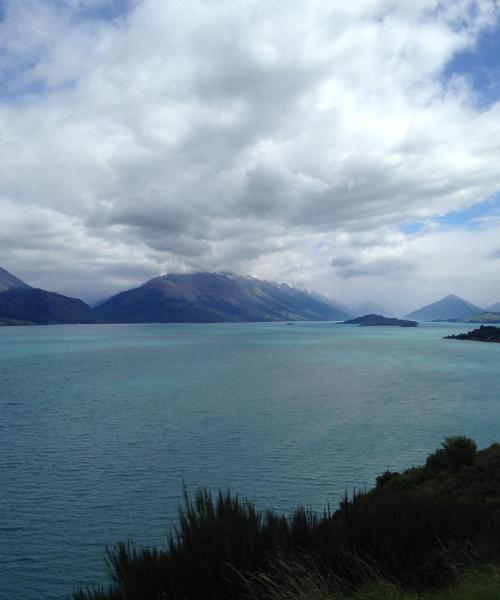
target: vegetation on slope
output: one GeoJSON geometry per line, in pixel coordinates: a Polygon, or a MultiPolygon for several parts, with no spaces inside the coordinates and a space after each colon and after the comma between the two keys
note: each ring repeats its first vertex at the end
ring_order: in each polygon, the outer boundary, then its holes
{"type": "MultiPolygon", "coordinates": [[[[206,490],[200,490],[193,499],[185,494],[177,529],[170,534],[165,550],[138,550],[131,544],[122,544],[107,555],[113,584],[106,590],[82,591],[74,596],[74,600],[212,600],[254,598],[322,599],[349,596],[361,599],[408,598],[432,592],[431,599],[456,597],[435,590],[454,584],[457,595],[474,584],[471,580],[457,581],[461,574],[499,562],[500,520],[500,445],[477,452],[474,441],[463,437],[447,438],[442,447],[428,457],[425,465],[399,473],[383,473],[372,491],[345,498],[335,513],[326,510],[321,516],[299,507],[288,517],[271,512],[259,513],[252,504],[226,492],[214,497],[206,490]],[[374,587],[374,580],[386,583],[374,587]]],[[[485,584],[498,591],[498,571],[492,570],[482,577],[485,584]]]]}
{"type": "Polygon", "coordinates": [[[495,326],[486,326],[482,325],[481,327],[470,332],[447,336],[445,339],[467,340],[472,341],[493,342],[500,343],[500,328],[495,326]]]}

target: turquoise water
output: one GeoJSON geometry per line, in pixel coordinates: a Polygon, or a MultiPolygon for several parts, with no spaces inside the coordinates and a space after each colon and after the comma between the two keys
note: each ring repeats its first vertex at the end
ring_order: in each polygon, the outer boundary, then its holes
{"type": "Polygon", "coordinates": [[[228,486],[265,508],[287,511],[301,502],[319,510],[328,502],[335,506],[345,489],[371,486],[377,473],[421,463],[445,435],[468,434],[483,446],[500,439],[500,345],[442,340],[443,335],[468,329],[460,325],[431,324],[415,329],[354,327],[323,323],[281,324],[145,325],[22,327],[0,329],[0,598],[11,600],[62,600],[76,587],[106,582],[103,557],[105,545],[132,538],[142,545],[162,544],[179,502],[183,480],[188,485],[228,486]]]}

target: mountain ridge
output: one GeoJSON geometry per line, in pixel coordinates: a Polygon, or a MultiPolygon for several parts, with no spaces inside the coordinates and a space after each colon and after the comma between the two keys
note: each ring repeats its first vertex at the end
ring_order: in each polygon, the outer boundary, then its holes
{"type": "Polygon", "coordinates": [[[31,325],[95,323],[96,318],[91,308],[81,300],[37,288],[29,287],[25,288],[11,288],[0,293],[0,324],[7,325],[20,324],[31,325]]]}
{"type": "Polygon", "coordinates": [[[0,267],[0,293],[9,289],[20,288],[30,288],[30,286],[22,280],[15,276],[4,268],[0,267]]]}
{"type": "Polygon", "coordinates": [[[230,272],[200,272],[188,274],[169,273],[149,280],[135,288],[123,291],[93,309],[100,320],[112,322],[227,322],[289,321],[300,320],[341,320],[353,316],[334,306],[331,302],[318,298],[318,296],[286,284],[260,280],[254,277],[238,275],[230,272]]]}

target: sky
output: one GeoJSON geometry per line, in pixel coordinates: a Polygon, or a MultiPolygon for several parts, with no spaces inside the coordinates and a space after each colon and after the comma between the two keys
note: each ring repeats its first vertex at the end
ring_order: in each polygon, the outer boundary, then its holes
{"type": "Polygon", "coordinates": [[[483,307],[500,299],[500,0],[355,0],[346,3],[327,0],[164,0],[0,0],[0,265],[31,284],[92,302],[166,272],[229,271],[292,284],[331,296],[349,305],[372,300],[399,314],[454,292],[483,307]]]}

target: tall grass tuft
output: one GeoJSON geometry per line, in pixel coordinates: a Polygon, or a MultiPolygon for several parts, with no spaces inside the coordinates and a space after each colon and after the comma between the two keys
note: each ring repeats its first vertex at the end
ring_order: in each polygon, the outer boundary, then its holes
{"type": "Polygon", "coordinates": [[[458,559],[467,568],[472,561],[470,552],[465,552],[472,541],[483,544],[488,535],[481,506],[462,503],[456,504],[405,493],[356,494],[352,499],[344,501],[341,510],[332,515],[328,510],[321,516],[299,507],[289,518],[269,511],[260,514],[251,503],[227,492],[214,496],[208,491],[200,488],[192,499],[185,490],[177,528],[171,533],[165,550],[138,550],[131,544],[121,544],[107,554],[112,580],[110,591],[80,592],[74,600],[155,600],[164,599],[215,600],[244,598],[249,592],[248,583],[250,574],[277,573],[273,563],[278,555],[296,565],[299,557],[308,556],[319,576],[336,579],[339,590],[350,591],[363,587],[367,580],[380,579],[414,589],[431,588],[454,578],[458,559]]]}
{"type": "Polygon", "coordinates": [[[398,594],[405,590],[421,593],[436,589],[456,580],[458,575],[489,561],[500,561],[500,445],[476,453],[476,445],[466,438],[448,438],[426,466],[409,470],[401,474],[385,473],[374,490],[346,497],[336,512],[326,509],[321,516],[299,506],[289,517],[271,511],[259,512],[252,503],[226,491],[213,495],[207,489],[200,489],[191,497],[185,489],[176,527],[169,535],[164,550],[138,550],[131,544],[121,544],[108,552],[107,561],[111,577],[110,589],[82,590],[73,596],[74,600],[238,600],[260,597],[281,600],[280,589],[292,589],[298,600],[307,599],[307,587],[313,590],[317,600],[346,595],[369,594],[398,594]],[[384,581],[385,585],[367,588],[367,582],[384,581]]]}

